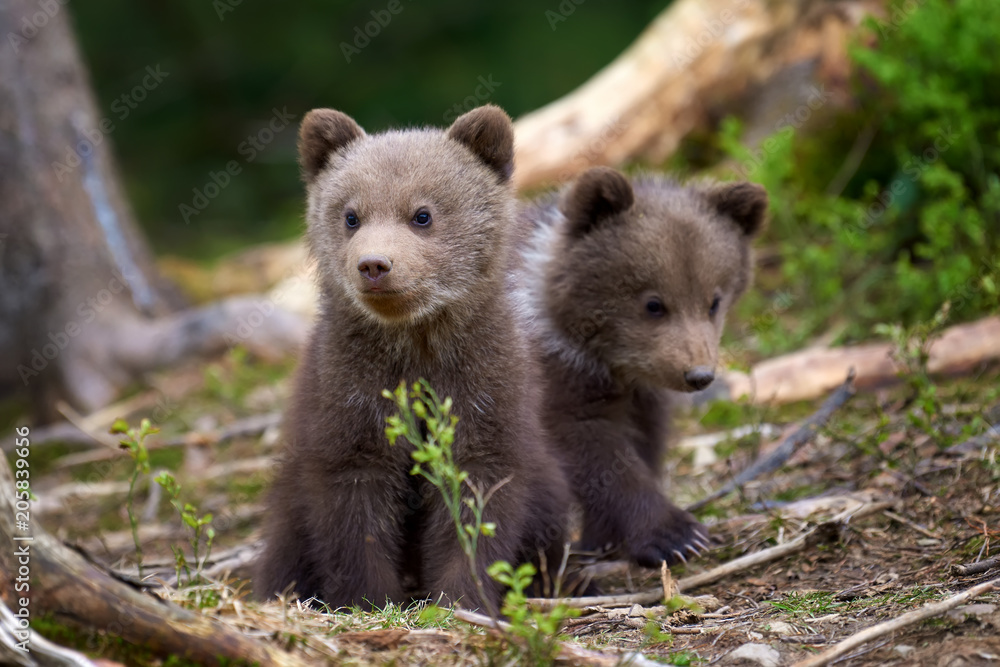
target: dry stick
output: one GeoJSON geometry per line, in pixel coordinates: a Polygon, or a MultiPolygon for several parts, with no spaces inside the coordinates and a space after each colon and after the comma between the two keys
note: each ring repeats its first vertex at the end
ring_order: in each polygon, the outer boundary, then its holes
{"type": "MultiPolygon", "coordinates": [[[[622,666],[637,667],[655,667],[662,664],[648,660],[639,653],[634,652],[615,656],[610,656],[567,643],[559,642],[559,658],[561,662],[592,667],[618,667],[622,666]]],[[[495,622],[486,615],[461,609],[454,609],[454,617],[467,623],[505,633],[509,636],[510,624],[502,621],[495,622]]]]}
{"type": "Polygon", "coordinates": [[[59,401],[56,405],[58,411],[71,423],[89,436],[96,442],[103,445],[109,449],[111,454],[120,453],[121,449],[120,442],[109,434],[101,431],[87,423],[86,419],[78,413],[67,403],[63,401],[59,401]]]}
{"type": "Polygon", "coordinates": [[[669,569],[666,561],[661,561],[661,573],[660,571],[663,596],[664,601],[672,598],[674,594],[673,590],[674,586],[672,575],[669,569]]]}
{"type": "Polygon", "coordinates": [[[966,576],[980,574],[1000,565],[1000,556],[995,556],[981,561],[963,565],[959,564],[952,565],[952,573],[959,576],[966,576]]]}
{"type": "MultiPolygon", "coordinates": [[[[155,404],[159,393],[155,391],[150,391],[101,409],[84,417],[78,416],[78,424],[69,421],[59,422],[32,430],[31,437],[32,448],[54,443],[67,443],[91,445],[99,441],[91,434],[95,429],[103,434],[114,418],[131,414],[138,410],[155,404]]],[[[4,451],[9,451],[13,446],[13,442],[5,440],[2,445],[4,451]]]]}
{"type": "Polygon", "coordinates": [[[950,447],[943,452],[946,454],[957,455],[971,453],[975,453],[996,442],[1000,441],[1000,421],[990,425],[986,432],[950,447]]]}
{"type": "Polygon", "coordinates": [[[796,663],[791,667],[821,667],[828,664],[858,647],[872,640],[889,634],[927,619],[938,616],[978,596],[991,591],[1000,590],[1000,578],[996,578],[941,601],[926,604],[920,608],[906,613],[896,618],[870,627],[846,639],[816,655],[796,663]]]}
{"type": "MultiPolygon", "coordinates": [[[[40,515],[64,509],[68,500],[77,501],[126,494],[129,487],[128,482],[70,482],[53,488],[43,492],[34,510],[40,515]]],[[[234,475],[252,475],[272,468],[277,465],[275,457],[264,456],[252,459],[232,461],[206,467],[197,474],[192,474],[185,478],[190,481],[227,478],[234,475]]]]}
{"type": "MultiPolygon", "coordinates": [[[[893,502],[884,501],[867,504],[852,512],[847,512],[817,526],[789,542],[746,555],[707,571],[677,580],[675,584],[677,592],[694,589],[717,581],[726,577],[749,569],[758,565],[780,559],[803,550],[821,540],[842,521],[852,518],[860,518],[893,506],[893,502]]],[[[624,606],[633,604],[648,605],[662,601],[663,591],[662,587],[625,595],[584,597],[555,599],[533,598],[528,599],[529,605],[540,610],[549,610],[560,604],[576,608],[595,606],[624,606]]]]}
{"type": "MultiPolygon", "coordinates": [[[[15,488],[13,475],[5,456],[0,458],[0,541],[27,549],[30,555],[32,609],[35,615],[52,614],[58,620],[69,621],[82,626],[119,635],[124,641],[145,647],[160,656],[174,655],[198,662],[214,664],[220,660],[253,662],[265,666],[303,666],[308,664],[300,658],[246,636],[215,620],[146,594],[112,577],[50,535],[35,523],[29,532],[15,528],[15,488]]],[[[19,566],[14,548],[0,550],[0,585],[11,584],[19,566]]]]}
{"type": "MultiPolygon", "coordinates": [[[[189,433],[183,436],[164,440],[151,439],[147,446],[148,451],[168,447],[201,444],[217,445],[238,437],[254,435],[280,424],[282,413],[274,412],[248,417],[234,422],[211,433],[189,433]]],[[[113,458],[123,455],[121,451],[117,452],[109,450],[95,450],[68,455],[56,461],[55,466],[61,468],[96,462],[113,458]]]]}
{"type": "Polygon", "coordinates": [[[802,446],[811,441],[836,410],[843,406],[856,392],[853,383],[855,372],[853,368],[848,373],[846,381],[830,395],[817,412],[810,417],[803,425],[781,443],[774,451],[758,460],[734,479],[707,497],[689,506],[688,511],[697,511],[713,501],[723,497],[762,475],[776,471],[802,446]]]}
{"type": "Polygon", "coordinates": [[[924,527],[890,510],[886,510],[882,513],[887,517],[901,524],[906,526],[930,539],[940,540],[941,537],[924,527]]]}

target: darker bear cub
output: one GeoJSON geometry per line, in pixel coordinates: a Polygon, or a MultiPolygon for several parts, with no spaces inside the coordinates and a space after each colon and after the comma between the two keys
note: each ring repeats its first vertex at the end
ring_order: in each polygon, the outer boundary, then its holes
{"type": "Polygon", "coordinates": [[[484,572],[493,561],[525,562],[547,548],[554,563],[562,549],[568,493],[559,466],[541,434],[539,384],[505,284],[512,259],[515,201],[511,188],[513,129],[507,114],[490,105],[460,116],[448,130],[418,129],[368,135],[344,113],[326,109],[310,111],[301,125],[299,150],[307,192],[308,242],[318,267],[322,307],[297,374],[293,397],[285,416],[285,458],[270,495],[264,533],[266,548],[258,563],[254,587],[260,598],[292,590],[304,598],[314,597],[335,608],[349,604],[376,605],[444,593],[446,600],[472,606],[498,602],[501,590],[484,572]],[[434,488],[411,473],[410,449],[402,440],[390,447],[385,434],[386,417],[396,409],[380,392],[425,378],[441,397],[450,396],[459,419],[453,451],[457,465],[485,490],[507,479],[486,507],[485,520],[498,523],[496,536],[479,539],[478,561],[488,600],[480,599],[446,507],[434,488]]]}
{"type": "Polygon", "coordinates": [[[560,195],[548,197],[525,209],[535,232],[524,255],[526,273],[521,283],[533,322],[534,347],[543,360],[545,387],[543,421],[555,442],[582,510],[584,548],[613,549],[645,567],[681,560],[709,544],[707,531],[688,513],[672,504],[661,492],[663,448],[667,433],[670,392],[700,391],[713,381],[725,314],[752,278],[751,243],[763,226],[768,200],[763,188],[749,183],[683,186],[659,176],[630,180],[610,168],[590,169],[560,195]]]}

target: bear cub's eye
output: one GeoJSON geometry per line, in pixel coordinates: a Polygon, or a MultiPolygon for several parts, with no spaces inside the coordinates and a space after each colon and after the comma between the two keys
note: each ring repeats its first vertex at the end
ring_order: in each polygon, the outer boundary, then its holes
{"type": "Polygon", "coordinates": [[[710,306],[709,312],[709,316],[712,317],[716,316],[718,312],[720,304],[720,296],[716,295],[713,300],[710,306]]]}
{"type": "Polygon", "coordinates": [[[345,215],[345,221],[346,227],[350,229],[354,229],[358,227],[360,223],[358,218],[356,214],[352,211],[348,211],[345,215]]]}
{"type": "Polygon", "coordinates": [[[646,302],[645,306],[647,314],[655,318],[660,318],[666,314],[666,308],[660,299],[656,297],[651,297],[646,302]]]}
{"type": "Polygon", "coordinates": [[[431,223],[431,213],[426,209],[421,207],[413,217],[413,224],[422,227],[428,227],[431,223]]]}

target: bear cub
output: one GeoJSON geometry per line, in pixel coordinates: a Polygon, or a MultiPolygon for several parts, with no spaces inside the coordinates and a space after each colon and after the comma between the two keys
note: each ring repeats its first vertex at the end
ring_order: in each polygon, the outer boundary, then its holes
{"type": "Polygon", "coordinates": [[[764,225],[768,202],[764,188],[747,182],[685,186],[656,175],[631,180],[609,168],[589,169],[561,194],[551,195],[527,207],[523,214],[534,231],[524,253],[525,273],[521,286],[532,320],[532,338],[544,368],[545,391],[543,421],[556,446],[583,513],[583,548],[613,551],[647,568],[680,561],[708,546],[708,532],[693,516],[671,503],[661,492],[661,467],[669,419],[670,393],[702,390],[713,381],[725,314],[750,283],[752,271],[751,242],[764,225]]]}
{"type": "Polygon", "coordinates": [[[516,203],[512,190],[513,126],[507,114],[491,105],[461,115],[447,130],[417,129],[368,135],[348,115],[329,109],[312,110],[303,120],[299,140],[300,160],[307,191],[307,236],[320,284],[320,312],[297,372],[293,396],[285,416],[283,462],[272,489],[264,529],[265,549],[257,564],[254,588],[259,598],[292,591],[335,608],[353,604],[368,606],[444,594],[446,601],[470,606],[497,605],[502,590],[484,571],[496,559],[520,564],[549,549],[548,561],[558,563],[563,545],[569,496],[558,462],[541,433],[539,383],[524,334],[515,325],[515,311],[506,282],[512,261],[516,203]],[[496,536],[480,538],[477,558],[487,600],[480,599],[452,521],[439,493],[423,479],[412,475],[411,447],[402,440],[390,447],[385,433],[386,419],[396,407],[380,393],[424,377],[441,397],[453,398],[453,413],[459,417],[453,449],[456,464],[485,490],[506,479],[487,505],[484,520],[497,522],[496,536]]]}

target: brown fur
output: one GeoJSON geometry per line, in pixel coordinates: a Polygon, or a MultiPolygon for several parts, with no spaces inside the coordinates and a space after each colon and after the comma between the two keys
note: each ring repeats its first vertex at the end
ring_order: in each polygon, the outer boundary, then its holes
{"type": "Polygon", "coordinates": [[[294,394],[285,419],[286,458],[271,492],[265,528],[266,549],[257,567],[254,589],[261,598],[289,590],[331,605],[374,604],[440,594],[471,606],[498,602],[500,589],[484,572],[493,561],[523,562],[545,548],[555,560],[562,547],[568,492],[541,434],[537,377],[504,284],[508,270],[515,201],[509,184],[514,142],[510,119],[497,107],[483,107],[458,118],[448,131],[421,129],[367,135],[350,117],[333,110],[314,110],[303,119],[299,152],[308,194],[308,239],[318,266],[322,309],[299,368],[294,394]],[[509,476],[510,480],[489,501],[485,518],[498,524],[497,537],[480,538],[478,561],[489,599],[480,601],[451,520],[437,491],[410,473],[413,463],[402,439],[391,448],[383,431],[394,406],[379,393],[424,377],[441,396],[451,396],[458,421],[454,459],[485,490],[509,476]],[[420,211],[430,214],[430,226],[417,225],[420,211]],[[344,224],[349,213],[357,217],[355,230],[344,224]]]}
{"type": "Polygon", "coordinates": [[[544,364],[546,394],[543,420],[559,449],[584,515],[584,547],[619,549],[636,562],[650,567],[677,560],[707,544],[707,532],[691,515],[672,504],[661,492],[661,465],[668,424],[669,392],[698,390],[712,381],[725,314],[751,281],[751,242],[764,223],[767,195],[758,185],[743,183],[686,187],[662,178],[648,177],[631,182],[613,169],[595,168],[582,175],[561,197],[551,197],[528,208],[526,215],[537,227],[534,245],[525,252],[527,275],[523,281],[528,307],[535,317],[533,335],[544,364]]]}

